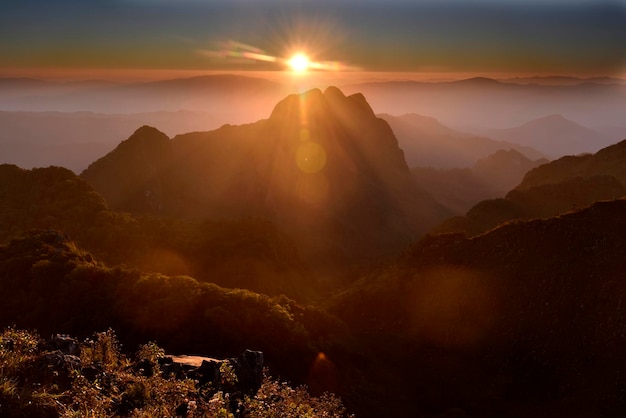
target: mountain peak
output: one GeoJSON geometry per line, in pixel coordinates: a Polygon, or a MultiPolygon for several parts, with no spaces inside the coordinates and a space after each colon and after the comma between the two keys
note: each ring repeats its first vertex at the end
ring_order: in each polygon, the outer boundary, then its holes
{"type": "Polygon", "coordinates": [[[324,96],[329,99],[335,99],[339,98],[344,100],[346,96],[344,94],[338,87],[332,86],[328,86],[324,92],[324,96]]]}
{"type": "Polygon", "coordinates": [[[276,105],[270,117],[270,120],[281,120],[289,115],[293,115],[300,112],[308,114],[322,112],[327,116],[331,115],[347,118],[349,114],[352,117],[357,117],[357,113],[368,118],[376,119],[376,115],[363,95],[358,93],[347,96],[338,88],[334,86],[328,86],[323,93],[320,89],[316,88],[297,94],[293,94],[288,96],[276,105]]]}
{"type": "Polygon", "coordinates": [[[456,81],[452,83],[459,85],[474,85],[478,86],[491,85],[499,85],[503,84],[499,81],[491,78],[483,77],[475,77],[456,81]]]}
{"type": "Polygon", "coordinates": [[[129,139],[138,138],[148,138],[169,139],[167,135],[155,128],[147,125],[143,125],[134,132],[129,139]]]}
{"type": "Polygon", "coordinates": [[[535,128],[544,129],[566,129],[570,130],[574,129],[587,132],[594,132],[594,131],[567,118],[560,114],[551,114],[546,116],[531,120],[517,127],[523,129],[535,128]]]}

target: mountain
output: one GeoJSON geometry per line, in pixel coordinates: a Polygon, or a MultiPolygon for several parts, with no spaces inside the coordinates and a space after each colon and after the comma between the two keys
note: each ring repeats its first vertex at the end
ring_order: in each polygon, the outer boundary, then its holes
{"type": "Polygon", "coordinates": [[[518,185],[528,171],[534,168],[549,162],[546,158],[541,158],[532,160],[514,149],[507,150],[499,150],[492,154],[478,160],[472,169],[473,173],[480,179],[491,187],[500,192],[505,192],[518,185]]]}
{"type": "Polygon", "coordinates": [[[607,175],[612,176],[619,180],[623,185],[626,185],[626,140],[620,142],[605,148],[592,155],[570,156],[564,157],[532,170],[526,175],[521,183],[517,188],[521,190],[545,184],[554,184],[577,177],[587,177],[597,175],[607,175]]]}
{"type": "Polygon", "coordinates": [[[389,364],[389,373],[398,381],[409,383],[413,404],[424,410],[455,411],[455,415],[432,416],[619,416],[623,403],[622,389],[626,367],[622,359],[626,322],[621,306],[626,293],[626,283],[623,279],[623,256],[626,243],[626,199],[596,203],[588,208],[550,219],[510,223],[470,239],[457,234],[429,236],[415,243],[389,267],[371,273],[329,302],[331,311],[346,321],[364,344],[378,345],[389,364]]]}
{"type": "MultiPolygon", "coordinates": [[[[414,113],[432,116],[446,125],[454,127],[461,127],[465,131],[470,127],[484,127],[507,128],[523,124],[530,120],[541,118],[553,114],[561,114],[566,118],[586,126],[624,126],[622,109],[626,106],[626,84],[613,84],[585,83],[573,85],[543,85],[536,83],[525,85],[482,79],[472,79],[449,82],[383,81],[350,84],[341,87],[347,93],[360,92],[365,95],[376,112],[397,115],[414,113]]],[[[559,156],[571,153],[563,149],[559,156]]],[[[611,138],[612,142],[618,138],[611,138]]]]}
{"type": "Polygon", "coordinates": [[[529,171],[518,186],[507,194],[504,199],[487,200],[479,203],[470,209],[464,217],[451,218],[435,228],[432,232],[462,232],[471,236],[482,233],[504,222],[516,219],[530,219],[554,216],[575,209],[585,207],[599,200],[611,200],[626,195],[626,158],[626,140],[598,151],[594,155],[568,156],[539,166],[529,171]]]}
{"type": "Polygon", "coordinates": [[[432,233],[455,232],[460,232],[470,236],[478,235],[509,221],[535,219],[551,217],[577,209],[586,207],[598,201],[605,200],[612,200],[626,195],[626,187],[612,176],[601,175],[584,178],[578,177],[556,184],[550,184],[538,186],[523,190],[512,190],[504,198],[485,200],[472,207],[465,216],[451,218],[434,229],[432,233]]]}
{"type": "Polygon", "coordinates": [[[398,143],[405,153],[405,157],[410,167],[431,167],[440,169],[465,168],[473,166],[477,160],[502,149],[514,149],[532,159],[538,159],[544,156],[533,148],[511,142],[499,141],[462,132],[449,128],[433,118],[412,114],[406,114],[402,116],[392,116],[384,113],[380,117],[389,123],[398,139],[398,143]]]}
{"type": "Polygon", "coordinates": [[[9,165],[0,165],[0,242],[5,242],[34,228],[58,230],[68,234],[82,247],[110,265],[121,264],[148,272],[155,272],[173,275],[190,275],[203,282],[210,282],[229,287],[245,288],[272,295],[284,294],[300,299],[306,299],[315,295],[319,288],[294,244],[271,223],[260,219],[244,219],[220,222],[207,220],[189,221],[162,218],[136,217],[110,210],[102,198],[83,180],[67,169],[54,167],[25,170],[9,165]]]}
{"type": "Polygon", "coordinates": [[[556,158],[566,155],[574,155],[589,152],[595,152],[611,143],[611,139],[605,135],[569,120],[558,114],[554,114],[530,121],[514,128],[492,130],[486,135],[499,140],[508,141],[535,148],[551,157],[556,158]]]}
{"type": "Polygon", "coordinates": [[[27,169],[37,167],[62,166],[79,173],[96,159],[114,148],[122,137],[128,137],[139,126],[147,124],[155,125],[170,135],[186,132],[211,129],[219,126],[219,121],[204,112],[180,111],[176,112],[159,112],[132,114],[100,114],[89,112],[63,113],[57,112],[0,112],[0,123],[3,127],[0,137],[0,163],[14,164],[27,169]]]}
{"type": "Polygon", "coordinates": [[[269,119],[243,126],[225,126],[215,131],[180,135],[171,139],[153,128],[143,127],[107,155],[89,166],[81,176],[102,194],[111,208],[140,213],[149,213],[187,218],[233,219],[249,216],[259,216],[270,220],[289,235],[304,252],[321,266],[393,253],[422,233],[448,213],[428,195],[416,187],[391,128],[384,120],[377,118],[362,95],[344,96],[339,89],[331,87],[324,92],[316,89],[297,95],[290,95],[276,105],[269,119]]]}
{"type": "Polygon", "coordinates": [[[472,168],[447,170],[430,168],[416,167],[411,170],[412,175],[418,186],[432,195],[435,199],[453,212],[459,214],[464,213],[477,203],[483,200],[500,197],[519,183],[525,174],[531,169],[547,162],[544,158],[533,161],[514,150],[500,150],[484,158],[479,159],[472,168]]]}

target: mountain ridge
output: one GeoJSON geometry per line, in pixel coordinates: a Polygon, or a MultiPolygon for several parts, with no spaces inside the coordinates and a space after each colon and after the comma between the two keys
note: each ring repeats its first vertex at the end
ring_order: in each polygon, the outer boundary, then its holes
{"type": "MultiPolygon", "coordinates": [[[[112,208],[173,216],[222,218],[226,217],[257,216],[268,218],[290,233],[297,243],[325,260],[377,256],[382,251],[395,251],[445,216],[446,210],[415,185],[393,132],[387,122],[377,118],[363,95],[345,96],[337,87],[329,87],[323,92],[318,89],[288,96],[276,104],[268,119],[251,124],[238,126],[227,125],[215,131],[179,135],[169,140],[155,129],[149,131],[164,147],[147,160],[139,144],[127,154],[119,148],[91,165],[81,176],[101,192],[112,208]],[[138,174],[127,175],[141,166],[138,174]]],[[[140,143],[138,135],[149,132],[146,128],[130,137],[128,141],[140,143]]]]}

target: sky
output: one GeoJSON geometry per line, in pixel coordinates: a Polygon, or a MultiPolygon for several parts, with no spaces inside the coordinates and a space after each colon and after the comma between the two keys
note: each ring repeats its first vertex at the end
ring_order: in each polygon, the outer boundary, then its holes
{"type": "Polygon", "coordinates": [[[626,72],[626,0],[498,0],[233,0],[1,0],[0,5],[0,75],[26,73],[30,70],[58,72],[94,69],[155,71],[160,70],[242,71],[285,70],[284,60],[296,51],[303,51],[326,70],[386,72],[470,73],[553,74],[585,76],[623,76],[626,72]]]}

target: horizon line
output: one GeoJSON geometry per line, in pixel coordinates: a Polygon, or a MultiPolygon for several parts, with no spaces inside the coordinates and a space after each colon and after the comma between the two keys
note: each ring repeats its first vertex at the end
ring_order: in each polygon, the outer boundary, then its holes
{"type": "Polygon", "coordinates": [[[412,71],[399,70],[395,71],[369,71],[365,70],[351,71],[310,71],[304,74],[296,74],[287,70],[217,70],[195,69],[131,69],[83,68],[0,68],[0,78],[20,78],[35,79],[45,81],[100,81],[123,82],[147,82],[215,75],[236,75],[268,79],[274,81],[283,78],[306,80],[310,79],[360,82],[370,81],[374,78],[382,78],[376,81],[412,81],[435,82],[458,81],[476,78],[488,78],[496,80],[503,80],[521,78],[568,78],[584,80],[603,78],[608,78],[626,81],[626,73],[616,74],[547,73],[543,72],[481,71],[416,70],[412,71]]]}

